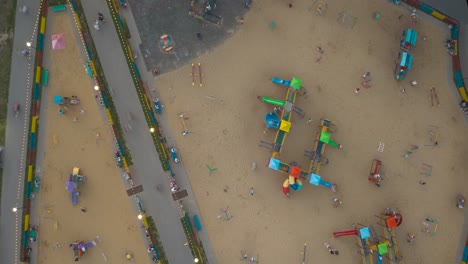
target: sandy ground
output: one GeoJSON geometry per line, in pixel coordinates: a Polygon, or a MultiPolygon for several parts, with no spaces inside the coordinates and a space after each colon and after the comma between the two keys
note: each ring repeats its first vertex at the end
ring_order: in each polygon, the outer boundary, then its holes
{"type": "Polygon", "coordinates": [[[40,231],[39,239],[38,263],[74,263],[72,250],[68,247],[69,243],[79,240],[87,242],[99,236],[101,241],[96,247],[89,249],[81,259],[82,263],[105,263],[104,258],[108,258],[106,263],[127,263],[124,257],[125,251],[133,252],[138,263],[149,263],[141,235],[141,231],[131,205],[135,201],[127,197],[120,172],[113,158],[113,138],[109,130],[108,122],[94,97],[91,80],[83,70],[84,58],[80,55],[81,41],[74,33],[74,24],[70,12],[49,14],[47,26],[46,48],[50,50],[51,44],[50,35],[56,33],[65,33],[67,47],[63,50],[47,52],[50,56],[50,76],[46,101],[47,105],[47,122],[46,129],[41,131],[45,136],[44,160],[42,170],[42,183],[38,200],[34,203],[38,206],[40,231]],[[81,194],[78,198],[78,205],[72,206],[70,194],[65,188],[65,183],[74,166],[81,167],[81,174],[86,177],[86,183],[81,186],[81,194]],[[59,115],[57,106],[53,104],[53,95],[71,96],[76,94],[81,100],[80,106],[69,106],[65,115],[59,115]],[[85,115],[80,114],[81,109],[85,109],[85,115]],[[71,121],[75,117],[80,119],[76,122],[71,121]],[[80,211],[82,207],[86,208],[86,212],[80,211]],[[54,248],[58,241],[60,248],[54,248]]]}
{"type": "Polygon", "coordinates": [[[286,1],[256,1],[237,34],[212,53],[199,59],[203,68],[203,88],[191,86],[190,65],[159,77],[156,83],[185,165],[202,212],[207,231],[214,247],[219,263],[239,263],[241,250],[250,255],[259,255],[261,263],[300,263],[303,244],[308,243],[308,263],[359,263],[361,257],[357,252],[356,239],[351,237],[332,238],[333,231],[349,230],[354,222],[372,226],[382,235],[384,229],[376,224],[378,220],[375,216],[389,206],[403,214],[404,222],[396,231],[397,240],[406,263],[453,263],[463,219],[463,213],[455,207],[455,196],[468,183],[462,176],[468,167],[464,159],[467,154],[466,123],[457,105],[458,96],[452,88],[450,65],[443,44],[447,31],[445,27],[429,21],[419,21],[415,28],[420,36],[414,54],[414,65],[406,80],[400,83],[394,80],[393,71],[402,31],[410,26],[409,11],[383,1],[355,0],[346,2],[329,0],[325,16],[316,16],[312,1],[298,0],[289,9],[286,1]],[[289,199],[282,194],[281,185],[286,176],[266,168],[270,152],[257,146],[260,140],[274,141],[274,131],[265,132],[264,115],[273,108],[256,100],[257,95],[284,99],[286,88],[270,83],[273,76],[288,79],[294,76],[302,78],[308,91],[307,96],[298,98],[296,105],[308,113],[303,120],[293,115],[293,125],[280,158],[285,162],[296,161],[304,167],[309,165],[302,151],[312,149],[320,118],[326,117],[336,122],[338,129],[332,138],[345,146],[342,150],[327,148],[326,154],[331,162],[320,171],[323,178],[338,184],[338,193],[306,183],[300,192],[293,192],[289,199]],[[385,181],[380,189],[366,181],[373,158],[383,160],[385,181]],[[427,216],[437,219],[440,224],[435,237],[422,233],[422,222],[427,216]],[[350,30],[336,21],[342,10],[357,18],[357,24],[350,30]],[[362,88],[358,96],[354,93],[365,71],[370,71],[373,78],[371,90],[362,88]],[[436,125],[440,132],[439,146],[435,147],[425,146],[431,144],[429,131],[434,129],[436,125]],[[185,112],[187,128],[191,133],[185,137],[181,136],[182,124],[177,116],[178,112],[185,112]],[[441,106],[431,108],[430,87],[436,87],[441,106]],[[220,208],[227,208],[233,217],[229,222],[218,219],[220,208]],[[432,164],[432,177],[420,175],[422,163],[432,164]],[[331,256],[324,246],[327,241],[340,250],[340,256],[331,256]],[[405,241],[408,232],[417,234],[417,243],[410,245],[405,241]],[[333,208],[332,201],[335,196],[345,201],[343,208],[333,208]],[[403,158],[412,143],[420,147],[407,159],[403,158]],[[324,49],[323,59],[317,63],[317,45],[324,49]],[[219,169],[209,177],[205,164],[219,169]],[[384,153],[376,152],[380,141],[385,143],[384,153]],[[381,20],[374,20],[372,14],[376,11],[382,12],[381,20]],[[409,87],[411,79],[419,81],[417,87],[409,87]],[[268,25],[274,20],[277,26],[273,31],[268,25]],[[257,170],[251,171],[252,161],[258,164],[257,170]],[[250,195],[250,187],[255,189],[255,196],[250,195]],[[400,86],[406,87],[406,93],[400,92],[400,86]],[[421,179],[427,182],[425,186],[418,184],[421,179]],[[229,186],[228,192],[222,191],[225,185],[229,186]]]}

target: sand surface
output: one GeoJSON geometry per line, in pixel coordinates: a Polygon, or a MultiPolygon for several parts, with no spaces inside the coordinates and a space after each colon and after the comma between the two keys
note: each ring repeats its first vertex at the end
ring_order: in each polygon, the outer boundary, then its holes
{"type": "Polygon", "coordinates": [[[421,19],[415,27],[420,37],[414,52],[414,65],[404,82],[394,81],[393,71],[402,31],[411,25],[408,10],[394,6],[384,1],[356,0],[344,1],[329,0],[325,16],[316,16],[313,1],[297,0],[290,9],[287,1],[256,1],[238,32],[222,46],[200,59],[203,69],[203,88],[191,86],[190,65],[159,77],[156,82],[167,115],[204,218],[205,226],[220,263],[239,263],[240,251],[260,257],[261,263],[299,263],[304,242],[308,245],[307,263],[361,263],[355,237],[332,238],[332,232],[351,229],[352,224],[372,225],[383,236],[383,229],[377,224],[379,215],[388,206],[403,214],[404,222],[396,231],[397,241],[406,263],[453,263],[464,214],[455,207],[455,197],[467,183],[463,176],[468,167],[464,159],[467,154],[466,123],[457,105],[458,96],[452,88],[449,59],[442,44],[449,33],[444,26],[421,19]],[[338,131],[331,137],[345,147],[341,150],[327,147],[326,154],[331,162],[320,171],[323,178],[339,185],[336,195],[328,189],[305,183],[301,192],[294,192],[286,199],[280,188],[287,175],[274,172],[266,167],[271,152],[257,146],[260,140],[273,142],[275,131],[265,131],[264,115],[274,107],[257,101],[256,95],[284,99],[286,88],[270,83],[273,75],[288,80],[293,76],[299,77],[308,91],[307,95],[297,99],[296,104],[306,112],[304,120],[293,115],[293,123],[280,158],[285,162],[295,161],[305,168],[309,162],[303,155],[304,150],[312,150],[320,119],[325,116],[337,123],[338,131]],[[373,158],[381,159],[384,165],[383,174],[385,179],[380,189],[366,181],[373,158]],[[436,235],[432,237],[421,232],[421,223],[428,216],[440,221],[436,235]],[[363,89],[357,96],[354,92],[361,82],[361,75],[366,71],[371,71],[373,88],[363,89]],[[350,30],[337,21],[342,10],[357,18],[355,26],[350,30]],[[429,131],[435,130],[435,125],[440,131],[439,146],[431,147],[429,131]],[[436,87],[441,106],[431,108],[430,87],[436,87]],[[177,115],[184,111],[189,135],[182,137],[182,124],[177,115]],[[230,221],[219,220],[220,208],[227,208],[233,217],[230,221]],[[428,177],[420,174],[423,162],[433,166],[432,176],[428,177]],[[331,256],[324,246],[325,241],[340,250],[340,256],[331,256]],[[420,147],[407,159],[403,158],[412,143],[420,147]],[[408,232],[416,233],[416,243],[411,245],[405,241],[408,232]],[[343,208],[332,208],[333,197],[343,199],[343,208]],[[323,58],[318,62],[317,45],[324,49],[323,58]],[[205,164],[219,169],[209,176],[205,164]],[[376,152],[380,141],[385,144],[384,153],[376,152]],[[374,20],[372,15],[376,10],[382,13],[380,20],[374,20]],[[409,80],[418,80],[418,86],[410,87],[409,80]],[[269,28],[270,21],[276,21],[276,29],[269,28]],[[250,169],[253,161],[259,166],[255,171],[250,169]],[[417,184],[421,179],[428,183],[424,186],[417,184]],[[255,188],[255,196],[250,195],[250,187],[255,188]],[[406,87],[406,93],[400,92],[400,86],[406,87]],[[227,184],[228,192],[222,190],[227,184]]]}
{"type": "Polygon", "coordinates": [[[46,49],[51,47],[50,34],[65,33],[66,49],[46,52],[46,56],[50,53],[50,75],[46,98],[42,100],[47,103],[47,125],[39,131],[45,135],[44,159],[41,170],[42,185],[36,201],[39,221],[40,230],[38,242],[38,263],[73,263],[73,252],[67,245],[78,240],[88,242],[99,236],[101,242],[86,252],[81,259],[81,263],[126,263],[124,252],[134,252],[136,263],[149,263],[138,222],[131,205],[135,201],[127,197],[120,171],[113,157],[113,139],[107,119],[94,96],[92,81],[83,69],[84,61],[80,53],[82,42],[76,34],[76,27],[69,11],[65,13],[57,13],[49,14],[47,26],[46,49]],[[74,166],[81,167],[81,174],[86,177],[86,183],[81,186],[77,205],[72,205],[70,194],[65,188],[65,183],[74,166]],[[81,100],[81,105],[68,106],[65,115],[58,115],[58,106],[53,104],[53,95],[71,96],[76,94],[81,100]],[[85,110],[85,115],[80,114],[81,109],[85,110]],[[71,121],[75,117],[79,118],[77,122],[71,121]],[[86,212],[82,212],[79,208],[86,208],[86,212]],[[56,248],[57,242],[60,247],[56,248]]]}

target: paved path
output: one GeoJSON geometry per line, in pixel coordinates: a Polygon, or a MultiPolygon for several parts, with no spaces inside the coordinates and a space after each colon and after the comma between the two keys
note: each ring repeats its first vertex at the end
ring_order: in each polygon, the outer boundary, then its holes
{"type": "Polygon", "coordinates": [[[26,48],[26,41],[32,41],[33,29],[37,16],[39,1],[31,1],[19,0],[17,3],[17,13],[15,23],[15,28],[13,46],[13,54],[11,66],[6,135],[6,143],[3,155],[4,170],[3,170],[1,206],[0,217],[0,254],[2,263],[17,263],[19,262],[22,219],[21,218],[22,212],[20,208],[17,214],[12,213],[12,207],[21,207],[23,203],[23,188],[25,176],[25,158],[27,139],[27,132],[29,128],[29,105],[31,102],[31,92],[32,83],[25,78],[28,74],[32,74],[32,66],[34,62],[34,57],[26,58],[19,54],[19,51],[26,48]],[[17,102],[21,104],[21,111],[16,119],[12,110],[13,104],[17,102]],[[18,11],[20,5],[27,5],[29,9],[29,15],[20,14],[18,11]]]}
{"type": "Polygon", "coordinates": [[[458,20],[466,25],[468,25],[468,2],[465,0],[448,0],[450,1],[444,0],[419,0],[421,1],[454,18],[458,20]]]}
{"type": "MultiPolygon", "coordinates": [[[[204,226],[203,219],[200,213],[198,205],[191,187],[191,185],[185,169],[182,165],[172,166],[173,171],[176,175],[177,183],[181,189],[187,189],[188,197],[183,199],[183,205],[185,210],[192,215],[198,214],[201,225],[204,226]]],[[[132,11],[127,8],[124,15],[132,37],[129,41],[132,47],[137,47],[141,45],[142,41],[141,42],[139,31],[135,22],[132,11]]],[[[208,263],[213,264],[217,263],[214,252],[205,229],[197,233],[199,236],[204,248],[208,263]]],[[[169,122],[166,115],[164,114],[160,117],[159,122],[162,128],[162,132],[166,137],[168,142],[165,146],[175,146],[175,140],[170,136],[174,133],[170,130],[169,122]]],[[[151,72],[145,70],[145,60],[144,62],[141,55],[136,63],[140,72],[141,77],[144,82],[148,83],[150,88],[153,88],[154,79],[151,72]]],[[[153,98],[158,98],[157,89],[150,89],[152,94],[153,98]]],[[[181,131],[177,131],[176,133],[181,133],[181,131]]]]}
{"type": "MultiPolygon", "coordinates": [[[[189,248],[183,245],[187,240],[180,221],[181,214],[171,197],[166,174],[162,168],[140,105],[137,95],[116,31],[111,21],[107,21],[98,32],[92,29],[92,36],[109,85],[113,92],[113,99],[120,117],[124,120],[128,112],[133,113],[134,119],[133,130],[126,135],[126,140],[134,161],[132,169],[135,185],[142,184],[145,190],[139,195],[147,214],[154,217],[165,252],[170,263],[193,263],[193,258],[189,248]],[[164,186],[163,191],[156,191],[156,185],[164,186]]],[[[100,10],[108,20],[111,16],[104,0],[95,1],[85,0],[82,2],[88,23],[91,26],[100,10]]]]}

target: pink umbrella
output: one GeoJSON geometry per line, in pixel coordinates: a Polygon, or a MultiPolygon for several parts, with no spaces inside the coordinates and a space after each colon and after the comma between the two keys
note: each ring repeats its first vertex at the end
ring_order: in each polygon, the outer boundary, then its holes
{"type": "Polygon", "coordinates": [[[65,48],[66,46],[65,38],[64,33],[57,33],[59,34],[54,34],[51,36],[52,44],[52,50],[60,50],[65,48]]]}

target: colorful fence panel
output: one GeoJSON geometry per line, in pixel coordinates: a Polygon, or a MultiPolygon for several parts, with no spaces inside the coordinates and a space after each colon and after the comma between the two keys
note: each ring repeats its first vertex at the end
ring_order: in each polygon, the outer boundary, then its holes
{"type": "Polygon", "coordinates": [[[20,258],[21,262],[26,262],[28,257],[27,254],[27,249],[29,241],[30,215],[31,200],[32,198],[33,177],[36,158],[37,136],[38,131],[37,122],[39,114],[39,110],[37,106],[39,105],[40,101],[42,69],[42,64],[44,41],[44,37],[46,25],[47,7],[47,1],[42,0],[40,4],[40,14],[38,26],[38,35],[36,41],[36,58],[34,66],[33,78],[34,82],[31,87],[32,91],[30,122],[28,142],[27,147],[27,171],[25,171],[26,179],[24,191],[23,218],[23,229],[20,258]]]}

